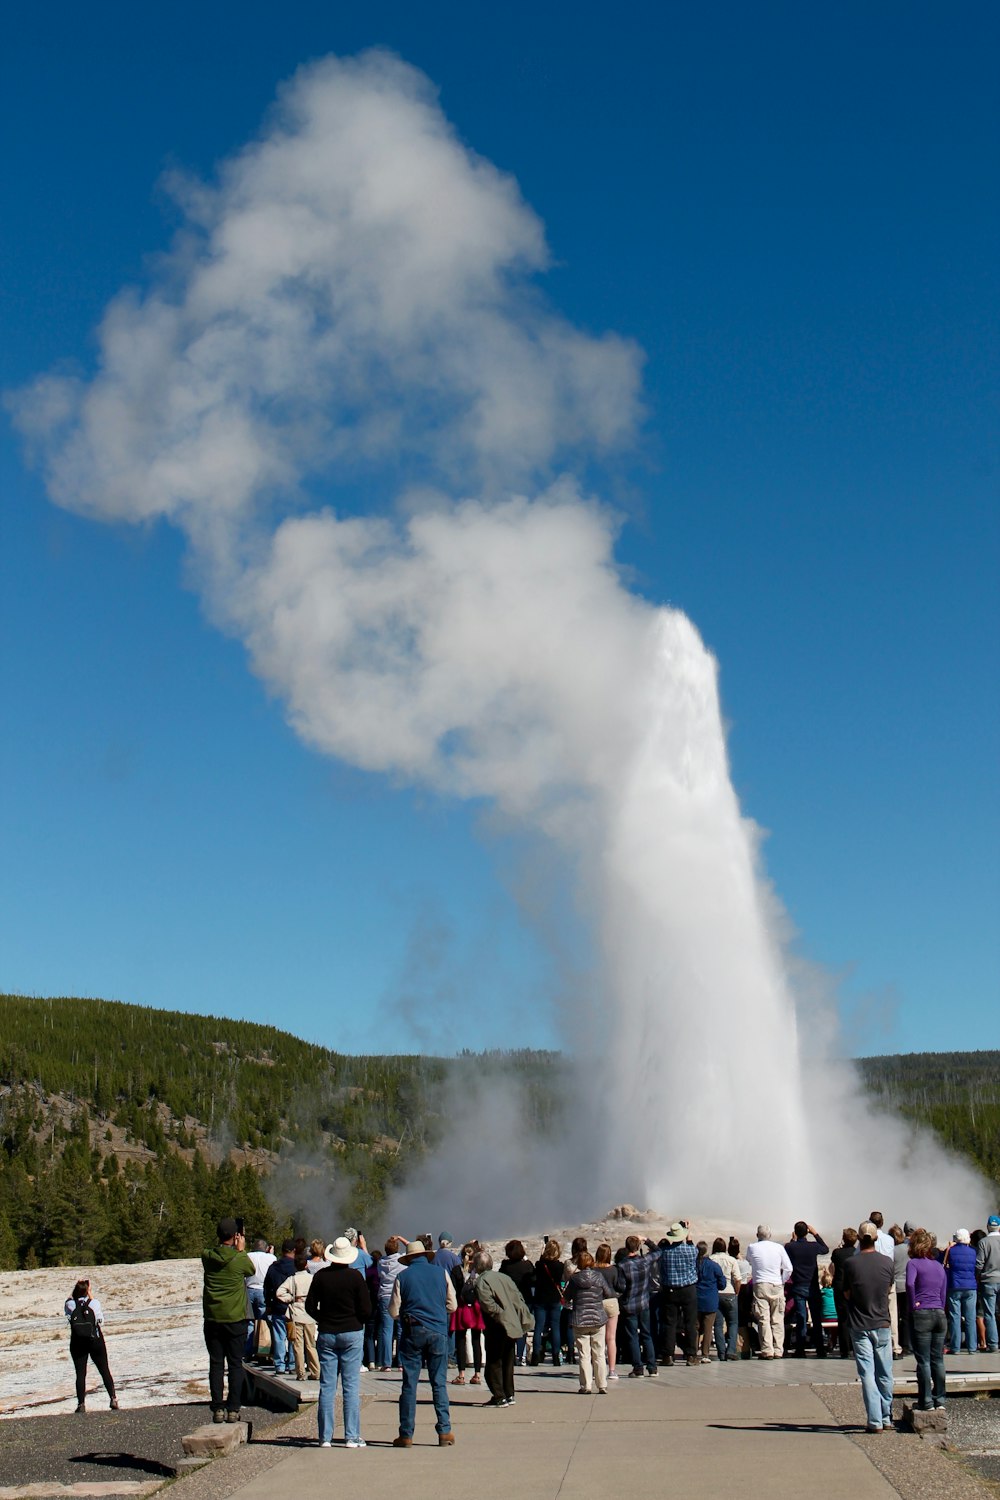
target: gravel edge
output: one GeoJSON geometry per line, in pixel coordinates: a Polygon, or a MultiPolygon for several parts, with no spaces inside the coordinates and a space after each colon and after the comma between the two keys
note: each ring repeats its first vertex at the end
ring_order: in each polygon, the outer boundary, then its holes
{"type": "MultiPolygon", "coordinates": [[[[873,1435],[864,1431],[864,1410],[859,1386],[850,1387],[838,1386],[814,1386],[813,1391],[845,1430],[844,1435],[854,1442],[903,1500],[998,1500],[1000,1488],[972,1473],[964,1466],[957,1450],[945,1451],[926,1442],[915,1434],[899,1432],[873,1435]]],[[[894,1409],[899,1413],[899,1402],[894,1409]]]]}

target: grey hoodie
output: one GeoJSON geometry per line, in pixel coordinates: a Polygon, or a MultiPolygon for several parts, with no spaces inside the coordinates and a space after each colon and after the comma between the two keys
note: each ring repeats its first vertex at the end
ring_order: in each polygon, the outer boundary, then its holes
{"type": "Polygon", "coordinates": [[[976,1273],[982,1283],[988,1285],[1000,1285],[1000,1231],[992,1231],[977,1245],[976,1258],[976,1273]]]}

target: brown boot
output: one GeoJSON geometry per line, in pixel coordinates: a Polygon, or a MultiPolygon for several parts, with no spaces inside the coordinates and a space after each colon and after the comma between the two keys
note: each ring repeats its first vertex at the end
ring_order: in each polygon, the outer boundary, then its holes
{"type": "Polygon", "coordinates": [[[439,1446],[453,1446],[455,1443],[455,1436],[453,1432],[451,1432],[444,1434],[439,1434],[438,1439],[439,1446]]]}
{"type": "Polygon", "coordinates": [[[410,1448],[413,1444],[412,1438],[401,1435],[393,1440],[392,1446],[398,1448],[410,1448]]]}

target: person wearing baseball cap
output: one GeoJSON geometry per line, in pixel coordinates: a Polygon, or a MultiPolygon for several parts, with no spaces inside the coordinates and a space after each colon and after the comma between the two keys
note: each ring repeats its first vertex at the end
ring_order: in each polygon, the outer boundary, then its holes
{"type": "Polygon", "coordinates": [[[997,1297],[1000,1290],[1000,1216],[991,1215],[987,1222],[987,1233],[976,1248],[976,1271],[982,1297],[987,1352],[998,1353],[997,1297]]]}
{"type": "Polygon", "coordinates": [[[399,1434],[392,1444],[398,1448],[412,1448],[416,1411],[416,1394],[422,1363],[426,1361],[434,1406],[439,1447],[454,1446],[447,1386],[447,1354],[449,1314],[457,1310],[457,1297],[451,1276],[430,1257],[423,1241],[416,1240],[408,1243],[400,1258],[401,1270],[395,1281],[388,1309],[390,1317],[400,1320],[398,1350],[402,1373],[402,1386],[399,1401],[399,1434]]]}
{"type": "Polygon", "coordinates": [[[246,1280],[255,1274],[254,1263],[247,1254],[245,1238],[234,1218],[224,1217],[217,1224],[218,1246],[203,1251],[204,1284],[203,1295],[204,1335],[209,1357],[209,1383],[213,1422],[239,1422],[243,1382],[243,1356],[247,1331],[246,1280]],[[224,1373],[228,1369],[228,1399],[224,1393],[224,1373]]]}

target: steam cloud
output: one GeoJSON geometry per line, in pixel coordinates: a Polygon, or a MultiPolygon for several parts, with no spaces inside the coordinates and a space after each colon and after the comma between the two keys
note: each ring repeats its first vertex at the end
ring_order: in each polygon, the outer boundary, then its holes
{"type": "MultiPolygon", "coordinates": [[[[305,67],[285,86],[265,131],[206,185],[178,178],[170,184],[187,222],[144,295],[124,291],[101,323],[99,367],[91,379],[44,376],[10,403],[58,505],[107,521],[166,518],[186,532],[213,619],[245,640],[255,671],[284,702],[297,733],[317,750],[463,798],[486,798],[562,851],[592,922],[600,981],[572,1018],[588,1141],[566,1170],[541,1172],[537,1212],[555,1181],[589,1212],[625,1197],[696,1212],[727,1211],[745,1218],[835,1214],[855,1219],[877,1201],[911,1215],[964,1214],[983,1197],[973,1175],[931,1153],[934,1179],[902,1174],[915,1145],[896,1123],[871,1117],[847,1075],[825,1067],[807,1102],[779,910],[758,869],[756,828],[741,816],[729,776],[714,664],[689,619],[628,592],[614,567],[615,515],[581,490],[569,466],[630,440],[639,417],[640,353],[633,343],[572,328],[543,301],[532,279],[548,264],[543,229],[512,181],[458,142],[425,78],[395,57],[374,53],[305,67]],[[315,503],[316,484],[353,485],[374,475],[396,488],[400,504],[386,515],[340,515],[315,503]],[[772,1149],[758,1156],[758,1122],[772,1149]]],[[[493,1209],[525,1220],[524,1181],[515,1162],[507,1201],[490,1167],[493,1209]]],[[[515,1124],[503,1103],[485,1115],[515,1124]]]]}

